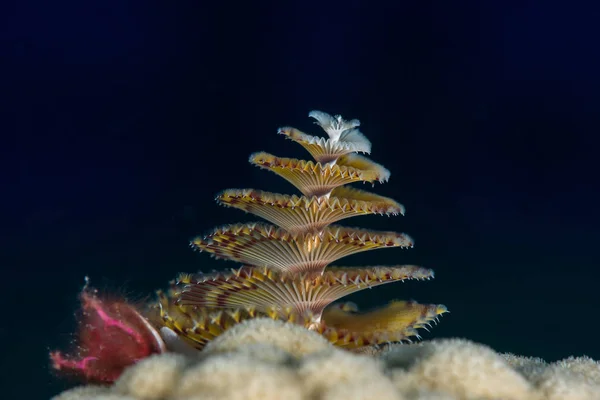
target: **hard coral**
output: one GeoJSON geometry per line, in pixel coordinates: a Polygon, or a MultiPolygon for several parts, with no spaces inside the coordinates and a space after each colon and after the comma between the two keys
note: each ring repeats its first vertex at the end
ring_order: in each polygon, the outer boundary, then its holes
{"type": "Polygon", "coordinates": [[[134,400],[257,399],[264,400],[280,399],[319,400],[345,399],[422,400],[597,400],[600,388],[598,363],[587,358],[573,358],[550,364],[538,360],[532,361],[535,366],[524,373],[518,366],[530,363],[525,358],[499,354],[485,346],[464,340],[435,340],[417,344],[389,345],[384,351],[371,356],[354,354],[321,340],[318,334],[294,325],[268,319],[254,319],[238,325],[210,343],[200,357],[184,356],[171,353],[152,356],[127,369],[114,386],[105,389],[77,388],[59,395],[53,400],[97,399],[134,400]]]}

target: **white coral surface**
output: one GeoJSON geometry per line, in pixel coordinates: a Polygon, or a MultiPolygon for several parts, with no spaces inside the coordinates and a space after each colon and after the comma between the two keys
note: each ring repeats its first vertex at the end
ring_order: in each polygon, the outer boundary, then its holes
{"type": "Polygon", "coordinates": [[[129,368],[114,385],[107,387],[90,386],[74,388],[56,396],[53,400],[211,400],[230,399],[335,400],[340,399],[427,400],[600,400],[600,363],[585,357],[573,357],[553,363],[547,363],[540,359],[497,353],[488,347],[461,339],[436,340],[414,345],[391,345],[384,349],[356,354],[333,347],[318,334],[296,326],[277,321],[257,319],[243,323],[219,337],[197,355],[169,353],[150,357],[129,368]]]}

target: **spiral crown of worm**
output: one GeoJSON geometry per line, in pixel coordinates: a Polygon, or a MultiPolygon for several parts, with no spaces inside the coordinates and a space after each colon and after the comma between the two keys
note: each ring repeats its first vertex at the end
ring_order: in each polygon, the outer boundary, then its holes
{"type": "Polygon", "coordinates": [[[411,248],[414,242],[407,234],[388,231],[378,231],[337,225],[340,220],[367,214],[393,215],[404,214],[404,207],[393,199],[350,187],[353,182],[386,182],[391,175],[387,169],[364,156],[371,153],[371,143],[358,129],[360,122],[355,119],[350,121],[317,110],[308,113],[329,137],[312,136],[290,127],[279,128],[278,133],[303,146],[314,159],[309,161],[277,156],[263,152],[253,153],[248,160],[251,164],[279,175],[296,187],[301,194],[280,194],[254,189],[226,189],[215,197],[218,203],[250,213],[268,221],[227,225],[216,228],[208,234],[191,240],[191,248],[209,253],[218,258],[237,262],[235,269],[207,274],[181,274],[166,292],[159,292],[157,305],[159,326],[168,328],[193,347],[200,349],[209,341],[236,324],[252,318],[265,317],[297,324],[320,333],[336,346],[352,349],[384,343],[408,341],[413,337],[420,338],[416,329],[426,328],[448,309],[442,305],[417,303],[413,301],[395,301],[381,308],[361,314],[354,303],[332,303],[354,292],[388,283],[410,279],[424,280],[433,278],[433,270],[411,265],[357,267],[329,266],[340,258],[363,251],[393,247],[411,248]]]}

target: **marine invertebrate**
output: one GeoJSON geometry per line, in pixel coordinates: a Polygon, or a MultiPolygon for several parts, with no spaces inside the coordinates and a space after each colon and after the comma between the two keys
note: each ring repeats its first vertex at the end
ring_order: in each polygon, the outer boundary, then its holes
{"type": "Polygon", "coordinates": [[[405,233],[352,228],[336,224],[342,220],[368,214],[393,215],[404,214],[404,207],[393,199],[347,186],[354,182],[386,182],[391,174],[386,168],[357,153],[370,153],[371,144],[357,128],[360,124],[358,120],[347,121],[318,111],[309,113],[328,134],[328,138],[311,136],[292,128],[281,128],[278,133],[303,146],[315,159],[310,161],[279,157],[262,152],[251,154],[250,163],[283,177],[298,189],[301,195],[287,195],[252,189],[226,189],[215,198],[220,204],[256,215],[268,221],[220,226],[205,236],[194,238],[189,245],[193,248],[242,265],[230,270],[205,274],[180,274],[166,292],[158,291],[158,301],[142,308],[121,300],[102,299],[86,285],[82,293],[83,318],[80,324],[78,355],[66,357],[59,352],[51,353],[54,369],[68,371],[92,381],[113,382],[125,368],[152,354],[170,350],[186,354],[199,349],[228,329],[244,321],[264,317],[295,324],[316,332],[336,346],[350,349],[390,342],[401,342],[418,336],[417,329],[424,327],[447,311],[444,305],[396,301],[385,307],[360,314],[356,306],[346,303],[331,305],[337,300],[363,289],[408,279],[425,280],[433,278],[433,270],[411,265],[356,267],[329,266],[347,255],[383,248],[411,248],[413,239],[405,233]]]}
{"type": "Polygon", "coordinates": [[[70,375],[84,377],[87,381],[98,382],[111,382],[118,378],[125,368],[144,358],[156,353],[161,353],[166,350],[165,345],[158,332],[138,310],[135,306],[122,299],[112,298],[99,296],[97,290],[90,288],[86,277],[86,284],[80,294],[80,299],[82,306],[75,354],[65,355],[58,351],[52,352],[50,356],[54,369],[70,375]]]}
{"type": "Polygon", "coordinates": [[[191,248],[211,254],[215,257],[242,263],[242,268],[208,274],[181,274],[172,284],[167,293],[159,292],[159,322],[196,348],[202,348],[206,343],[241,321],[259,317],[265,317],[299,324],[320,333],[336,345],[348,348],[405,340],[418,335],[417,331],[448,310],[442,305],[425,305],[414,302],[398,301],[380,309],[365,313],[345,307],[327,307],[335,301],[359,290],[406,279],[431,279],[434,271],[411,265],[365,267],[330,267],[332,263],[343,257],[360,252],[384,248],[409,248],[413,246],[413,238],[403,233],[370,230],[336,225],[340,220],[367,214],[395,215],[404,214],[404,207],[393,199],[347,186],[354,182],[387,182],[391,172],[358,152],[370,154],[371,144],[357,128],[361,123],[357,120],[350,121],[318,111],[309,114],[327,134],[328,138],[308,135],[294,128],[280,128],[278,133],[303,146],[315,159],[310,161],[276,156],[263,152],[254,153],[248,158],[251,164],[279,175],[297,188],[301,195],[278,194],[256,189],[227,189],[217,195],[217,203],[256,215],[268,221],[220,226],[206,235],[191,240],[191,248]]]}

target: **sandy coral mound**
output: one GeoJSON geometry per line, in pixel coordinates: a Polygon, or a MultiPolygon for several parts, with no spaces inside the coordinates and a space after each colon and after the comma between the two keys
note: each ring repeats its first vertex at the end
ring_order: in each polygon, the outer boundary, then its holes
{"type": "Polygon", "coordinates": [[[600,363],[587,357],[571,358],[549,364],[540,359],[497,353],[488,347],[461,339],[436,340],[413,345],[390,345],[381,350],[356,354],[333,347],[317,334],[292,325],[270,320],[252,320],[238,326],[215,340],[198,356],[170,353],[151,357],[128,369],[112,387],[78,387],[56,396],[54,400],[140,400],[263,399],[308,400],[365,399],[398,400],[559,400],[600,400],[600,363]]]}

